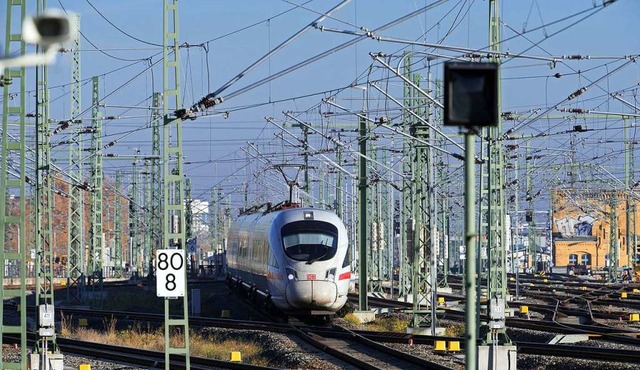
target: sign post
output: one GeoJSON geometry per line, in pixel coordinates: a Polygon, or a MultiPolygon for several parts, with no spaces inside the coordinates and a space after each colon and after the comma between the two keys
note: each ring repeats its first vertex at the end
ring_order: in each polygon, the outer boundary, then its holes
{"type": "Polygon", "coordinates": [[[498,65],[493,63],[447,62],[444,67],[444,125],[451,126],[460,126],[465,129],[465,159],[464,163],[465,173],[465,272],[464,287],[466,294],[465,305],[466,315],[465,352],[466,370],[474,370],[478,369],[476,305],[477,299],[476,288],[477,284],[475,255],[477,233],[475,219],[476,198],[475,193],[475,144],[476,126],[495,126],[498,122],[498,65]]]}

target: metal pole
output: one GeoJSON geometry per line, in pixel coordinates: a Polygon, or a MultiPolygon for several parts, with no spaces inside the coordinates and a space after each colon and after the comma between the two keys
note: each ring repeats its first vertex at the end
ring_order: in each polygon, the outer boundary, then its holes
{"type": "Polygon", "coordinates": [[[475,158],[474,154],[475,150],[474,142],[475,138],[472,130],[468,130],[465,134],[465,234],[466,241],[465,280],[465,285],[466,299],[465,303],[466,319],[466,332],[465,336],[466,342],[465,354],[466,370],[477,370],[477,363],[476,304],[477,295],[476,292],[476,268],[475,253],[477,232],[475,222],[475,158]]]}
{"type": "MultiPolygon", "coordinates": [[[[180,53],[178,31],[178,0],[164,0],[163,23],[163,129],[162,137],[163,143],[163,243],[162,248],[185,249],[185,215],[183,171],[182,120],[168,113],[181,109],[182,101],[180,95],[180,53]]],[[[164,312],[165,370],[171,370],[170,359],[172,354],[184,356],[185,361],[184,368],[190,370],[190,342],[188,300],[188,294],[185,275],[185,294],[170,306],[168,297],[164,299],[164,312]],[[178,335],[179,340],[171,341],[170,337],[172,333],[178,335]],[[180,313],[180,303],[182,303],[182,313],[180,313]]]]}
{"type": "MultiPolygon", "coordinates": [[[[633,276],[633,272],[635,248],[635,244],[630,243],[632,239],[631,226],[631,216],[630,207],[631,209],[630,193],[631,177],[632,173],[630,170],[631,162],[632,164],[631,158],[633,151],[633,144],[627,139],[629,138],[627,121],[626,117],[623,117],[623,126],[625,150],[625,204],[626,222],[625,226],[626,230],[625,241],[627,253],[627,262],[626,266],[629,268],[629,281],[631,281],[633,276]]],[[[634,230],[634,235],[635,233],[635,227],[634,230]]]]}
{"type": "MultiPolygon", "coordinates": [[[[359,249],[359,259],[358,263],[359,271],[359,307],[360,311],[364,311],[368,310],[367,292],[367,233],[367,224],[368,220],[367,215],[367,175],[366,160],[364,156],[358,157],[359,177],[358,189],[359,211],[359,237],[358,241],[359,249]]],[[[367,151],[367,141],[366,137],[367,133],[367,121],[363,118],[359,118],[359,148],[361,154],[366,155],[367,151]]]]}
{"type": "MultiPolygon", "coordinates": [[[[78,35],[73,39],[72,54],[72,69],[70,127],[71,132],[69,150],[69,175],[73,183],[69,184],[68,219],[68,242],[67,275],[68,279],[67,288],[67,301],[74,303],[84,303],[86,298],[85,291],[85,259],[84,248],[85,238],[84,211],[85,207],[84,192],[78,185],[82,184],[84,177],[84,167],[82,159],[84,145],[80,133],[82,126],[81,120],[76,121],[81,114],[81,96],[80,49],[80,36],[78,35]]],[[[77,13],[74,18],[78,31],[80,26],[80,17],[77,13]]]]}

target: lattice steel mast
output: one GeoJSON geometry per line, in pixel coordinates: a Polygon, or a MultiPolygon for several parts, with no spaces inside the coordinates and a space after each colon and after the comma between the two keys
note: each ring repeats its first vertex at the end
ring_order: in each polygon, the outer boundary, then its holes
{"type": "MultiPolygon", "coordinates": [[[[406,302],[411,291],[411,279],[409,259],[409,250],[413,250],[413,239],[409,237],[410,232],[413,228],[412,207],[414,203],[413,197],[411,177],[413,170],[413,162],[406,160],[402,160],[402,173],[405,175],[402,180],[402,205],[401,211],[399,251],[398,251],[400,267],[399,271],[398,292],[399,297],[404,298],[406,302]]],[[[408,51],[403,54],[404,61],[403,66],[403,75],[407,80],[411,80],[412,70],[412,58],[408,51]]],[[[403,110],[403,123],[404,131],[409,134],[411,133],[410,128],[414,118],[409,113],[407,109],[403,110]]],[[[413,89],[407,81],[403,81],[403,102],[411,102],[413,89]]],[[[412,152],[412,142],[404,139],[402,151],[403,158],[409,158],[412,152]]]]}
{"type": "Polygon", "coordinates": [[[114,249],[114,267],[115,277],[122,277],[123,273],[123,260],[122,237],[122,207],[121,203],[122,195],[121,197],[122,187],[122,173],[119,169],[115,174],[114,209],[114,249]]]}
{"type": "MultiPolygon", "coordinates": [[[[25,161],[26,153],[25,121],[26,71],[24,67],[4,68],[3,79],[3,98],[2,129],[0,169],[0,238],[2,245],[0,249],[0,285],[5,288],[0,290],[0,296],[4,302],[8,299],[18,299],[19,309],[17,322],[1,324],[2,334],[14,334],[19,336],[20,350],[20,358],[3,357],[4,338],[0,339],[0,369],[25,369],[27,361],[26,311],[26,237],[25,222],[26,208],[25,161]],[[4,287],[5,275],[8,270],[19,276],[19,288],[4,287]],[[17,121],[9,122],[9,116],[14,117],[17,121]],[[16,93],[10,94],[11,89],[16,93]]],[[[26,0],[7,0],[5,46],[4,55],[25,55],[26,47],[22,39],[22,22],[26,14],[26,0]],[[18,17],[14,23],[14,16],[18,17]]],[[[0,315],[4,318],[4,308],[0,306],[0,315]]]]}
{"type": "MultiPolygon", "coordinates": [[[[49,107],[48,68],[44,65],[36,67],[36,115],[35,119],[36,133],[36,150],[35,199],[33,203],[36,209],[34,222],[36,258],[35,307],[37,313],[38,333],[39,338],[31,358],[32,368],[36,360],[40,364],[47,364],[51,361],[62,362],[62,356],[56,343],[55,326],[52,321],[43,319],[43,315],[54,315],[54,292],[53,288],[54,276],[53,240],[52,235],[52,206],[53,202],[52,185],[50,138],[49,125],[49,107]]],[[[37,13],[41,15],[46,7],[46,0],[38,0],[37,5],[37,13]]]]}
{"type": "MultiPolygon", "coordinates": [[[[410,326],[414,328],[427,327],[431,329],[431,334],[435,335],[436,318],[435,313],[435,258],[434,251],[435,220],[434,215],[435,199],[433,150],[422,142],[427,141],[432,141],[433,135],[432,129],[421,120],[417,120],[412,124],[410,133],[414,138],[422,139],[421,142],[413,143],[413,167],[412,178],[413,182],[412,191],[415,197],[413,207],[414,228],[412,233],[413,239],[413,250],[409,259],[412,264],[412,285],[413,305],[412,316],[410,326]],[[426,310],[420,306],[430,307],[426,310]]],[[[421,94],[414,87],[412,95],[411,106],[419,107],[416,112],[418,116],[428,119],[427,99],[417,97],[421,94]]],[[[413,73],[413,84],[419,88],[421,83],[419,74],[413,73]]]]}
{"type": "Polygon", "coordinates": [[[163,121],[160,109],[162,102],[162,93],[154,93],[152,101],[152,111],[151,122],[152,134],[151,183],[151,196],[152,200],[151,205],[151,214],[150,231],[152,238],[152,248],[162,248],[163,219],[162,204],[163,193],[162,186],[161,149],[162,144],[161,135],[161,126],[163,121]]]}
{"type": "MultiPolygon", "coordinates": [[[[488,186],[487,190],[488,196],[487,239],[489,263],[488,268],[488,293],[489,331],[486,338],[487,344],[502,343],[511,343],[506,334],[505,319],[504,313],[507,306],[506,242],[505,225],[504,156],[504,146],[502,138],[501,95],[500,83],[498,82],[498,124],[494,127],[489,127],[488,154],[488,186]]],[[[499,52],[501,42],[499,29],[500,25],[498,0],[489,0],[490,25],[489,36],[490,50],[499,52]]],[[[494,57],[493,61],[499,63],[500,57],[494,57]]],[[[498,81],[500,80],[500,74],[498,70],[498,81]]]]}
{"type": "Polygon", "coordinates": [[[142,262],[140,250],[140,236],[138,235],[140,231],[139,224],[139,213],[140,207],[139,184],[138,151],[136,151],[135,157],[132,163],[132,170],[130,183],[129,196],[130,200],[129,207],[129,232],[131,256],[130,256],[132,268],[135,267],[135,271],[139,276],[142,272],[142,262]]]}
{"type": "MultiPolygon", "coordinates": [[[[85,282],[84,233],[84,191],[80,186],[84,180],[82,159],[83,149],[83,142],[80,136],[82,125],[78,118],[81,112],[81,84],[80,61],[80,32],[73,39],[72,60],[71,107],[69,127],[70,134],[69,143],[69,168],[68,172],[70,178],[68,208],[68,261],[67,302],[72,303],[80,303],[85,301],[85,282]]],[[[78,31],[80,26],[80,17],[77,13],[74,17],[78,31]]]]}
{"type": "Polygon", "coordinates": [[[99,77],[95,75],[92,79],[92,125],[90,130],[91,134],[91,157],[90,174],[91,188],[90,199],[91,219],[90,230],[89,269],[88,273],[94,278],[99,279],[99,283],[102,284],[103,272],[103,182],[102,155],[102,114],[99,107],[100,102],[99,89],[99,77]]]}
{"type": "MultiPolygon", "coordinates": [[[[164,0],[163,23],[163,114],[164,121],[163,134],[163,168],[164,188],[163,205],[164,209],[163,226],[163,248],[185,249],[185,204],[183,171],[182,120],[175,115],[176,110],[181,109],[180,86],[180,75],[178,25],[178,0],[164,0]]],[[[185,369],[190,370],[189,343],[188,307],[188,294],[185,288],[185,296],[176,300],[182,301],[182,313],[171,314],[169,300],[165,298],[165,370],[170,368],[170,354],[176,354],[185,355],[185,369]],[[183,339],[175,341],[183,343],[182,347],[173,346],[169,334],[177,332],[171,328],[177,328],[183,339]]]]}

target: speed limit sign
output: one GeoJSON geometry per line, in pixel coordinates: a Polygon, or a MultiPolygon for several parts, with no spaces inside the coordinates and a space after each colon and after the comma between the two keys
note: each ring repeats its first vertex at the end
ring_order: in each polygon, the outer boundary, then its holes
{"type": "Polygon", "coordinates": [[[186,266],[185,251],[182,249],[161,249],[156,251],[156,279],[157,283],[156,288],[158,297],[172,298],[183,297],[185,292],[185,272],[186,266]]]}

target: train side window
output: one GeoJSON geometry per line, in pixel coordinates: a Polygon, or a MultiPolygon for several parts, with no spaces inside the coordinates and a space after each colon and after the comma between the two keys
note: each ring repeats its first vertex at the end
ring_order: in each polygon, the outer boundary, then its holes
{"type": "Polygon", "coordinates": [[[279,265],[276,258],[275,259],[275,254],[269,252],[269,266],[276,267],[274,268],[279,268],[279,265]]]}
{"type": "Polygon", "coordinates": [[[261,249],[259,246],[259,240],[255,239],[253,244],[252,251],[252,260],[257,261],[261,260],[260,259],[261,249]]]}
{"type": "Polygon", "coordinates": [[[239,241],[239,251],[238,253],[239,257],[246,258],[248,257],[248,244],[248,238],[245,236],[240,236],[239,241]]]}
{"type": "Polygon", "coordinates": [[[347,249],[344,260],[342,266],[343,268],[349,266],[351,263],[350,255],[350,251],[348,247],[347,249]]]}
{"type": "Polygon", "coordinates": [[[262,252],[262,256],[261,260],[262,264],[268,262],[269,251],[268,247],[268,243],[265,241],[264,240],[261,246],[262,252]]]}

